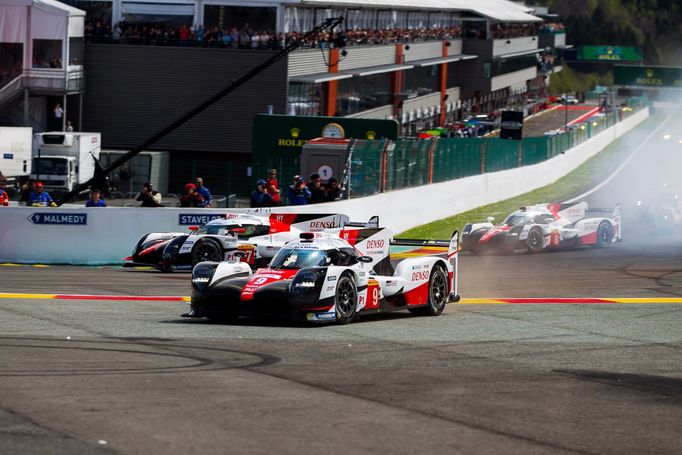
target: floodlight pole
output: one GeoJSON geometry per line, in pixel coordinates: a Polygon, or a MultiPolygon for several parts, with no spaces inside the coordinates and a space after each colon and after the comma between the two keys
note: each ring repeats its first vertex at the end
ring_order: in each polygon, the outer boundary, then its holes
{"type": "Polygon", "coordinates": [[[138,154],[160,140],[185,123],[227,95],[232,92],[299,47],[302,43],[326,29],[332,30],[343,21],[343,17],[329,18],[317,25],[307,32],[298,40],[292,41],[277,53],[255,67],[203,102],[187,112],[171,123],[125,154],[120,157],[103,169],[97,160],[95,176],[84,183],[79,184],[71,191],[67,193],[56,203],[60,205],[70,201],[82,191],[86,189],[94,182],[105,177],[114,170],[131,159],[138,154]]]}

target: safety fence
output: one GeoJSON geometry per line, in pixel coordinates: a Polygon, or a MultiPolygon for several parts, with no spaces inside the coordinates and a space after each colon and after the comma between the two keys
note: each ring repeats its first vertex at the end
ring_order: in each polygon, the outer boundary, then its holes
{"type": "Polygon", "coordinates": [[[348,190],[349,197],[360,197],[395,190],[531,165],[545,161],[565,152],[626,118],[646,106],[645,99],[631,99],[626,106],[605,114],[598,114],[581,123],[569,126],[568,130],[552,135],[514,140],[494,138],[448,138],[385,140],[357,140],[349,152],[350,167],[350,182],[348,190]]]}

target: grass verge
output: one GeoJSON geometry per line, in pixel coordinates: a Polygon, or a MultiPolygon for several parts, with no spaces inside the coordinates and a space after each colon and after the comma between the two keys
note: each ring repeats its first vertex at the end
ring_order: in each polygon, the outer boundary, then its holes
{"type": "Polygon", "coordinates": [[[588,160],[573,171],[551,184],[512,198],[480,207],[427,224],[419,226],[403,232],[395,237],[408,238],[437,239],[449,239],[454,229],[461,229],[467,223],[484,221],[486,217],[493,216],[498,221],[503,220],[507,215],[521,206],[547,202],[554,202],[562,200],[590,188],[606,178],[628,157],[634,148],[624,146],[632,132],[651,129],[664,118],[664,114],[656,114],[651,116],[630,132],[616,140],[596,155],[588,160]]]}

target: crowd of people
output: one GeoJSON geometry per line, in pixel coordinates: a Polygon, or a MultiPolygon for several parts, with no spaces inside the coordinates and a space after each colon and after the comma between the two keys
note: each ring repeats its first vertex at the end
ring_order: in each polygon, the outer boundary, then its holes
{"type": "MultiPolygon", "coordinates": [[[[117,43],[132,44],[250,49],[280,49],[294,41],[302,41],[305,32],[276,33],[271,30],[253,29],[247,24],[243,27],[234,27],[222,29],[216,26],[206,27],[201,25],[174,27],[160,23],[132,24],[122,21],[109,28],[98,21],[94,24],[89,21],[85,27],[85,36],[87,40],[98,42],[104,41],[117,43]]],[[[321,33],[314,38],[301,43],[303,47],[337,47],[342,43],[349,46],[371,44],[407,43],[420,41],[454,39],[462,36],[462,27],[443,27],[441,28],[420,28],[408,29],[404,28],[353,30],[330,33],[321,33]]]]}
{"type": "Polygon", "coordinates": [[[303,205],[335,201],[341,198],[341,188],[338,180],[334,178],[330,178],[327,183],[323,183],[319,174],[315,173],[311,174],[307,182],[299,175],[294,176],[291,184],[285,188],[280,188],[276,169],[270,169],[267,178],[258,180],[256,189],[251,193],[251,202],[250,206],[253,208],[274,207],[282,205],[303,205]]]}

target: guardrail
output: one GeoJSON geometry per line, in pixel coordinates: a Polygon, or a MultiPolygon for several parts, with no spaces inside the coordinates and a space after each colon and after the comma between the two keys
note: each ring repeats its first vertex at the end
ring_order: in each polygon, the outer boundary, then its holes
{"type": "MultiPolygon", "coordinates": [[[[168,232],[185,231],[189,225],[201,224],[214,216],[219,216],[226,210],[216,209],[169,208],[85,208],[79,205],[54,208],[9,207],[0,209],[0,262],[40,263],[45,264],[105,264],[120,263],[124,257],[129,255],[136,241],[146,232],[168,232]]],[[[397,233],[416,226],[524,193],[551,183],[577,167],[648,117],[648,110],[643,110],[575,147],[566,153],[540,163],[397,191],[390,191],[372,196],[321,204],[277,208],[278,213],[344,213],[354,220],[368,220],[371,216],[378,215],[382,224],[397,233]]]]}

